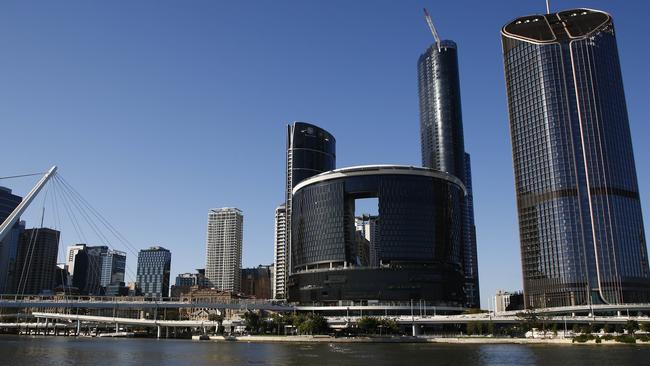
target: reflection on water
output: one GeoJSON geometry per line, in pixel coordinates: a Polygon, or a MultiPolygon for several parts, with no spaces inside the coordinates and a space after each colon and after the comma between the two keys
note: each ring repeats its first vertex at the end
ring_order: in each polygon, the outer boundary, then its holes
{"type": "Polygon", "coordinates": [[[538,365],[536,355],[529,346],[515,345],[481,345],[476,348],[478,348],[479,364],[484,365],[538,365]]]}
{"type": "Polygon", "coordinates": [[[332,365],[339,366],[358,365],[433,365],[437,366],[456,365],[534,365],[591,366],[605,364],[614,366],[623,365],[639,365],[650,359],[650,345],[507,345],[415,344],[342,344],[338,343],[300,344],[285,344],[233,342],[219,343],[182,340],[126,339],[98,339],[55,337],[32,337],[0,336],[0,365],[90,365],[94,366],[113,365],[163,366],[170,365],[264,365],[309,366],[332,365]]]}

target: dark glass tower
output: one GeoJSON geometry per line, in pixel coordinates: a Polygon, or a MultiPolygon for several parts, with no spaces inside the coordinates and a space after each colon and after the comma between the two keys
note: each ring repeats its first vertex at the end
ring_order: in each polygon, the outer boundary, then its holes
{"type": "MultiPolygon", "coordinates": [[[[286,171],[285,197],[286,213],[286,243],[284,264],[286,272],[291,268],[290,259],[290,253],[292,193],[294,187],[303,180],[326,171],[334,170],[336,165],[336,141],[333,135],[318,126],[303,122],[295,122],[287,126],[286,171]]],[[[286,273],[283,278],[288,279],[290,273],[286,273]]]]}
{"type": "Polygon", "coordinates": [[[501,28],[518,210],[525,299],[526,307],[543,307],[601,303],[650,302],[650,280],[644,230],[628,119],[613,22],[610,15],[597,10],[575,9],[552,14],[527,16],[516,19],[501,28]]]}
{"type": "MultiPolygon", "coordinates": [[[[0,294],[16,292],[13,287],[16,262],[20,235],[24,228],[18,221],[14,226],[6,237],[0,243],[0,294]]],[[[0,187],[0,223],[4,222],[7,218],[20,203],[22,199],[20,196],[14,195],[10,189],[4,187],[0,187]]]]}
{"type": "MultiPolygon", "coordinates": [[[[471,170],[469,166],[469,157],[465,153],[462,120],[457,45],[452,41],[446,40],[431,46],[418,60],[418,71],[422,162],[423,166],[451,174],[462,180],[467,186],[471,187],[471,170]]],[[[472,196],[468,194],[463,205],[463,226],[462,264],[465,275],[465,291],[468,307],[480,307],[480,301],[476,241],[472,196]]]]}

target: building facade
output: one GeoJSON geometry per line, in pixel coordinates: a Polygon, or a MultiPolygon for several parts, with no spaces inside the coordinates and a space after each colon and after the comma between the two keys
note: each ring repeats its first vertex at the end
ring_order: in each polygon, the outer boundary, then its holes
{"type": "Polygon", "coordinates": [[[54,287],[55,281],[54,276],[57,270],[57,260],[60,232],[49,228],[34,228],[32,229],[27,229],[21,234],[17,259],[16,269],[17,269],[15,278],[16,282],[15,288],[17,294],[32,294],[51,293],[54,287]]]}
{"type": "Polygon", "coordinates": [[[261,265],[255,268],[245,268],[241,270],[241,293],[247,296],[251,296],[257,299],[272,299],[272,279],[273,265],[261,265]]]}
{"type": "Polygon", "coordinates": [[[207,285],[222,291],[229,291],[236,292],[240,291],[241,277],[243,226],[243,215],[242,211],[236,208],[218,208],[209,210],[206,247],[206,262],[205,273],[207,285]]]}
{"type": "Polygon", "coordinates": [[[289,280],[289,301],[303,303],[334,303],[340,301],[398,301],[423,300],[447,306],[464,306],[463,278],[461,254],[462,239],[461,208],[465,188],[461,180],[447,173],[425,168],[380,165],[339,169],[307,179],[294,187],[293,196],[291,264],[292,268],[289,280]],[[368,250],[361,245],[369,243],[355,228],[355,200],[377,197],[379,213],[378,235],[381,239],[377,251],[377,266],[367,262],[368,250]]]}
{"type": "MultiPolygon", "coordinates": [[[[418,63],[418,81],[422,162],[423,166],[448,173],[457,177],[467,186],[471,186],[471,171],[468,157],[465,153],[460,88],[457,45],[453,41],[444,40],[429,47],[425,53],[420,56],[418,63]]],[[[479,284],[476,241],[474,222],[472,195],[468,194],[463,200],[462,240],[463,244],[462,248],[463,268],[465,279],[464,290],[467,298],[466,307],[480,307],[479,284]]]]}
{"type": "Polygon", "coordinates": [[[109,250],[107,252],[100,254],[101,272],[100,285],[105,288],[112,284],[118,284],[122,283],[124,287],[126,264],[126,253],[121,251],[109,250]]]}
{"type": "Polygon", "coordinates": [[[286,263],[288,250],[286,237],[287,231],[287,225],[286,207],[284,203],[276,208],[275,213],[274,244],[274,266],[272,284],[273,299],[284,299],[286,294],[287,267],[286,263]]]}
{"type": "Polygon", "coordinates": [[[363,215],[355,217],[355,222],[356,230],[360,235],[363,240],[367,241],[368,249],[368,262],[370,266],[375,267],[379,266],[379,252],[380,242],[378,225],[379,227],[379,216],[373,215],[363,215]]]}
{"type": "MultiPolygon", "coordinates": [[[[15,279],[16,263],[21,232],[24,230],[24,225],[19,222],[14,225],[9,234],[0,242],[0,294],[11,293],[15,292],[14,285],[15,279]]],[[[4,187],[0,187],[0,223],[4,222],[13,211],[22,201],[22,197],[12,194],[11,190],[4,187]]]]}
{"type": "Polygon", "coordinates": [[[302,181],[315,175],[335,169],[336,165],[336,141],[333,135],[327,131],[315,125],[303,122],[295,122],[287,126],[285,199],[286,221],[286,232],[285,237],[287,241],[284,260],[287,271],[285,273],[285,297],[288,288],[286,284],[291,268],[291,240],[292,198],[293,188],[302,181]]]}
{"type": "Polygon", "coordinates": [[[171,251],[159,246],[154,246],[147,249],[141,250],[138,254],[137,277],[137,286],[140,290],[143,296],[150,298],[165,298],[169,296],[169,292],[171,261],[171,251]]]}
{"type": "Polygon", "coordinates": [[[501,29],[518,210],[525,302],[527,307],[547,307],[605,303],[614,304],[650,301],[650,278],[644,229],[631,138],[614,26],[611,16],[601,11],[586,9],[575,9],[551,14],[523,16],[505,25],[501,29]]]}

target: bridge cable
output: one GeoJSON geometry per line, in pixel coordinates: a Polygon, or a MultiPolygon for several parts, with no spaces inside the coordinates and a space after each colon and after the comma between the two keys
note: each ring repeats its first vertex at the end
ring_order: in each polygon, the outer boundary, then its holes
{"type": "MultiPolygon", "coordinates": [[[[99,222],[105,226],[118,240],[126,244],[125,238],[119,234],[115,228],[96,210],[68,183],[59,175],[57,174],[56,178],[63,188],[66,196],[74,205],[79,211],[84,219],[95,233],[110,249],[115,250],[115,246],[111,244],[111,242],[106,235],[103,234],[102,231],[92,217],[95,216],[99,222]],[[124,240],[120,240],[120,236],[124,239],[124,240]]],[[[125,245],[127,250],[130,251],[137,259],[137,253],[132,246],[125,245]]],[[[125,266],[125,270],[128,271],[130,276],[136,277],[132,269],[132,268],[125,266]]]]}
{"type": "Polygon", "coordinates": [[[18,175],[2,177],[0,177],[0,180],[17,178],[33,176],[42,175],[46,173],[47,172],[40,172],[38,173],[34,173],[18,175]]]}

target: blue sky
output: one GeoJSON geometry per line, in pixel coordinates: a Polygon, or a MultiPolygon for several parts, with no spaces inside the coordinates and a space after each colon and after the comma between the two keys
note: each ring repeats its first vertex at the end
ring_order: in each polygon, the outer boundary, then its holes
{"type": "MultiPolygon", "coordinates": [[[[422,17],[422,7],[428,7],[441,36],[458,42],[466,149],[472,155],[482,306],[497,288],[513,290],[522,288],[513,176],[499,31],[501,26],[516,16],[545,11],[544,1],[329,1],[261,1],[257,2],[177,1],[5,1],[0,4],[0,113],[3,152],[1,176],[44,170],[57,163],[63,176],[139,249],[156,243],[172,250],[172,276],[204,266],[205,234],[208,208],[234,205],[244,211],[244,266],[272,262],[273,215],[275,206],[283,201],[285,125],[294,120],[311,121],[336,135],[338,167],[373,163],[420,164],[416,61],[433,40],[422,17]]],[[[581,6],[605,10],[614,16],[621,59],[643,205],[648,220],[650,172],[648,165],[650,127],[645,123],[650,113],[647,90],[650,80],[647,68],[647,30],[640,25],[647,22],[650,3],[642,1],[566,1],[552,1],[555,10],[581,6]]],[[[64,219],[60,261],[66,246],[80,239],[64,219]]],[[[26,194],[36,179],[2,181],[20,194],[26,194]]],[[[37,202],[24,217],[33,226],[40,216],[37,202]]],[[[135,258],[129,253],[128,266],[135,272],[135,258]]],[[[44,223],[53,226],[52,215],[47,214],[44,223]]],[[[116,239],[112,242],[116,249],[124,249],[116,239]]]]}

